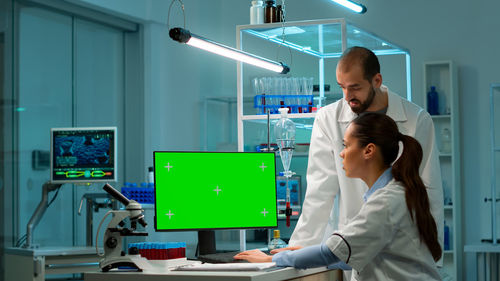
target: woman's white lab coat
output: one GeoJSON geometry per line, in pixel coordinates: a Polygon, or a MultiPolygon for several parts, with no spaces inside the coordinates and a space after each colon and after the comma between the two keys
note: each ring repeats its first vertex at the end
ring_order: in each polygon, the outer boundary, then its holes
{"type": "Polygon", "coordinates": [[[354,269],[352,277],[357,280],[420,280],[424,281],[431,280],[441,280],[433,258],[426,244],[421,241],[416,224],[412,220],[406,204],[404,187],[393,179],[383,188],[376,190],[368,199],[358,214],[352,219],[351,223],[328,238],[326,244],[335,255],[354,269]]]}

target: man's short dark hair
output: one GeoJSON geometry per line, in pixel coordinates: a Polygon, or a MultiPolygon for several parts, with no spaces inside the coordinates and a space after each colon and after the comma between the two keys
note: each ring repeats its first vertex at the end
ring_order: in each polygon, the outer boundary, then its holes
{"type": "Polygon", "coordinates": [[[363,75],[366,80],[371,81],[374,76],[380,72],[380,64],[378,59],[376,55],[370,50],[364,47],[354,46],[355,47],[348,48],[342,55],[339,62],[350,64],[356,63],[360,65],[364,71],[363,75]]]}

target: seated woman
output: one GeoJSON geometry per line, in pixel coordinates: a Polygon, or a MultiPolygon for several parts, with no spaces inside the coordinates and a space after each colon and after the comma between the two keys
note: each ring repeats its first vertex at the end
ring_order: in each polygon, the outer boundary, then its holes
{"type": "Polygon", "coordinates": [[[275,262],[277,266],[303,268],[326,266],[333,268],[343,268],[346,264],[356,270],[352,275],[359,280],[441,280],[435,264],[442,254],[442,250],[438,241],[436,224],[431,214],[426,189],[419,175],[419,168],[422,157],[422,148],[414,138],[400,133],[396,124],[389,116],[377,113],[364,113],[351,122],[344,135],[344,148],[340,155],[343,160],[343,169],[348,177],[361,179],[370,187],[364,195],[365,203],[360,211],[345,228],[334,233],[324,244],[308,247],[293,251],[285,251],[269,256],[256,249],[240,253],[234,257],[252,262],[275,262]],[[402,154],[392,166],[398,155],[400,140],[403,145],[402,154]]]}

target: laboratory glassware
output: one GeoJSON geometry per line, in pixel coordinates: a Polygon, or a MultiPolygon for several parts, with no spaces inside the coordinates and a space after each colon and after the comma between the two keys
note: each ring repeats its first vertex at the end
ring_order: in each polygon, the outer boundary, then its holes
{"type": "Polygon", "coordinates": [[[263,1],[253,1],[251,2],[252,6],[250,8],[250,24],[263,24],[264,22],[264,10],[263,1]]]}
{"type": "Polygon", "coordinates": [[[289,169],[293,153],[294,146],[295,140],[295,132],[296,130],[294,122],[287,118],[288,108],[281,108],[279,109],[281,117],[275,125],[274,131],[277,144],[278,144],[280,155],[282,162],[284,170],[283,174],[286,178],[286,207],[285,211],[286,219],[286,226],[290,228],[290,219],[292,211],[290,204],[290,190],[288,184],[288,180],[294,173],[289,169]]]}
{"type": "Polygon", "coordinates": [[[270,251],[276,249],[283,248],[287,247],[287,245],[280,237],[280,230],[274,230],[273,233],[273,238],[268,244],[268,250],[270,251]]]}
{"type": "Polygon", "coordinates": [[[293,174],[289,169],[294,147],[295,141],[295,126],[294,122],[287,118],[288,108],[280,108],[279,111],[282,117],[276,122],[274,130],[275,136],[279,149],[280,155],[282,162],[284,170],[284,176],[289,177],[293,174]]]}
{"type": "Polygon", "coordinates": [[[439,97],[437,92],[436,91],[435,86],[431,86],[431,90],[427,93],[427,109],[430,115],[438,115],[439,113],[438,108],[439,110],[439,97]]]}
{"type": "Polygon", "coordinates": [[[441,152],[446,154],[451,153],[451,133],[449,129],[447,128],[443,128],[441,135],[441,152]]]}

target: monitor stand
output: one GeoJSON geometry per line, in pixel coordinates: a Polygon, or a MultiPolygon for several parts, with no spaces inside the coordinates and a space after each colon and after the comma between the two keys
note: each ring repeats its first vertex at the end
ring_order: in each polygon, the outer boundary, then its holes
{"type": "Polygon", "coordinates": [[[34,238],[33,240],[33,235],[35,228],[40,221],[48,207],[48,194],[53,191],[58,190],[62,185],[62,183],[55,184],[48,181],[43,184],[42,191],[42,197],[40,202],[32,216],[29,221],[27,225],[26,238],[26,243],[21,247],[26,248],[31,248],[36,246],[33,244],[34,238]]]}
{"type": "Polygon", "coordinates": [[[201,231],[202,230],[198,231],[198,243],[199,255],[213,254],[216,253],[215,230],[205,230],[201,231]]]}

